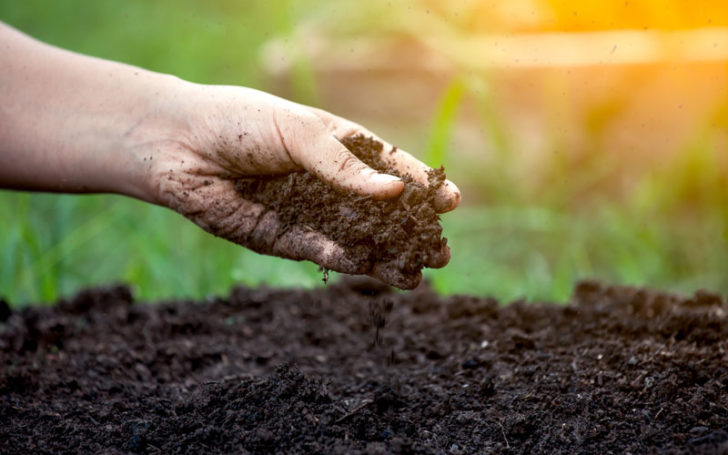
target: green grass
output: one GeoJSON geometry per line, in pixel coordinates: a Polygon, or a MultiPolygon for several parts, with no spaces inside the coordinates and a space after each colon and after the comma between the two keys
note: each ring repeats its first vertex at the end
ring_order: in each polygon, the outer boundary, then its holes
{"type": "Polygon", "coordinates": [[[118,196],[83,196],[3,193],[0,197],[0,216],[9,221],[0,227],[0,235],[5,253],[0,276],[0,288],[13,302],[36,301],[49,301],[87,285],[118,281],[132,283],[140,296],[152,299],[179,296],[200,297],[224,291],[237,282],[254,286],[263,283],[279,286],[314,286],[321,278],[315,265],[308,263],[295,263],[259,255],[220,239],[214,238],[180,216],[168,210],[118,196]]]}
{"type": "Polygon", "coordinates": [[[423,159],[425,163],[432,167],[438,167],[448,162],[448,152],[449,148],[448,144],[450,141],[458,110],[466,88],[462,80],[456,79],[449,84],[443,94],[433,122],[431,136],[427,150],[423,159]]]}
{"type": "MultiPolygon", "coordinates": [[[[469,192],[464,197],[488,204],[466,206],[442,218],[453,252],[452,262],[446,269],[425,271],[438,290],[447,293],[491,294],[500,298],[566,299],[576,279],[594,277],[617,283],[649,285],[687,293],[701,286],[728,293],[728,195],[728,183],[717,164],[725,157],[711,128],[685,146],[685,153],[676,161],[662,164],[640,182],[632,196],[620,197],[593,188],[594,184],[612,178],[618,167],[600,147],[602,117],[613,111],[609,105],[593,115],[585,126],[594,138],[591,150],[579,161],[579,173],[571,173],[575,164],[555,159],[531,183],[518,181],[508,137],[494,109],[485,79],[457,76],[442,97],[433,119],[423,158],[434,167],[443,164],[469,192]],[[494,152],[487,164],[458,161],[450,139],[459,112],[465,101],[472,103],[494,152]]],[[[314,287],[322,285],[317,266],[261,256],[207,234],[171,211],[114,195],[78,196],[0,192],[0,250],[0,293],[15,303],[49,301],[88,285],[119,281],[131,283],[141,298],[199,297],[226,292],[234,284],[314,287]]],[[[81,52],[127,62],[199,82],[237,84],[265,88],[265,78],[258,66],[260,45],[270,38],[289,35],[304,15],[320,13],[311,1],[196,2],[192,1],[32,1],[0,3],[0,19],[46,41],[81,52]]],[[[293,64],[292,91],[298,101],[314,103],[319,90],[309,62],[301,58],[293,64]]],[[[720,111],[708,123],[728,129],[727,113],[720,111]]],[[[557,150],[562,139],[554,136],[551,141],[557,150]]],[[[554,110],[565,109],[554,102],[554,110]]]]}
{"type": "Polygon", "coordinates": [[[573,284],[580,279],[597,278],[614,283],[652,286],[679,292],[691,292],[699,287],[725,291],[728,287],[728,278],[723,270],[728,260],[724,222],[712,216],[679,222],[671,218],[616,206],[603,205],[580,213],[558,211],[541,206],[506,206],[466,207],[444,221],[445,231],[451,240],[453,261],[444,271],[427,271],[437,289],[445,293],[493,294],[503,299],[529,298],[565,301],[569,297],[573,284]]]}
{"type": "MultiPolygon", "coordinates": [[[[9,221],[0,226],[3,252],[0,288],[13,302],[50,301],[84,286],[115,281],[130,282],[141,297],[151,299],[174,297],[199,297],[222,293],[234,284],[314,287],[321,285],[321,275],[314,264],[285,261],[256,254],[209,235],[171,211],[118,196],[65,196],[3,193],[0,197],[0,216],[9,221]]],[[[728,258],[724,221],[709,216],[681,221],[614,206],[597,206],[595,210],[577,214],[536,206],[496,205],[485,207],[465,207],[442,218],[453,252],[452,263],[444,269],[425,272],[438,290],[447,293],[492,294],[504,299],[567,299],[575,279],[596,277],[612,282],[649,285],[685,292],[701,287],[728,290],[728,280],[722,270],[728,258]]]]}

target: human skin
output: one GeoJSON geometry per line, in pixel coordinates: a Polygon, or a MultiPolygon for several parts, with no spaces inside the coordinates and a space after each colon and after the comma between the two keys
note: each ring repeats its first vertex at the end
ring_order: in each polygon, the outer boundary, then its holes
{"type": "MultiPolygon", "coordinates": [[[[348,258],[343,248],[321,234],[298,227],[281,230],[275,213],[245,199],[234,189],[234,179],[243,176],[279,174],[305,169],[336,188],[350,190],[379,199],[396,197],[405,187],[399,178],[376,172],[355,157],[338,140],[357,134],[377,137],[359,125],[319,109],[298,104],[246,87],[201,85],[124,64],[81,55],[41,43],[0,22],[0,186],[9,189],[79,193],[105,192],[122,194],[170,208],[191,220],[207,231],[261,253],[297,260],[310,260],[326,268],[346,273],[369,274],[398,287],[411,288],[419,282],[420,276],[403,276],[385,264],[356,264],[348,258]]],[[[403,150],[385,156],[393,167],[426,184],[428,167],[403,150]]],[[[460,191],[448,180],[438,191],[434,207],[440,212],[452,210],[460,203],[460,191]]],[[[449,251],[446,247],[428,267],[443,267],[449,260],[449,251]]],[[[392,147],[384,141],[386,151],[392,147]]]]}

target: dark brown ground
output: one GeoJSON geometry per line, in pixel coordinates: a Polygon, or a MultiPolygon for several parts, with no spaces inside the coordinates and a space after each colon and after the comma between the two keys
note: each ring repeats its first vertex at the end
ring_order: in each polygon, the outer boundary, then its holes
{"type": "Polygon", "coordinates": [[[373,282],[349,282],[310,292],[236,288],[229,297],[197,302],[172,302],[155,305],[135,303],[125,287],[86,291],[54,308],[29,308],[11,314],[0,335],[0,453],[441,453],[445,454],[474,453],[728,453],[728,305],[718,296],[702,292],[688,299],[636,289],[607,287],[594,283],[580,284],[570,306],[515,303],[500,307],[494,300],[466,297],[442,298],[423,288],[408,294],[394,293],[373,282]],[[374,325],[380,326],[381,343],[376,346],[374,325]]]}
{"type": "MultiPolygon", "coordinates": [[[[369,271],[374,263],[382,263],[408,277],[418,276],[423,267],[439,262],[447,243],[441,236],[442,228],[434,207],[435,192],[445,180],[444,169],[432,170],[429,176],[429,187],[413,181],[409,175],[401,175],[385,161],[387,151],[382,152],[382,144],[360,135],[343,139],[342,143],[361,160],[376,170],[401,177],[405,184],[405,189],[398,198],[382,201],[360,196],[352,191],[337,191],[308,172],[296,172],[281,176],[247,178],[237,180],[236,187],[245,199],[262,204],[276,213],[283,224],[305,226],[322,233],[347,249],[347,256],[352,262],[362,265],[362,273],[369,271]]],[[[417,284],[420,280],[401,280],[417,284]]]]}

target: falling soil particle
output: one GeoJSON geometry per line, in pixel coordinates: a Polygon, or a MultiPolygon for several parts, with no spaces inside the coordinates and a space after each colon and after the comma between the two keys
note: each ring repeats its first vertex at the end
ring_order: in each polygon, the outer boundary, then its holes
{"type": "Polygon", "coordinates": [[[375,332],[374,345],[380,345],[381,343],[380,330],[384,328],[388,322],[388,318],[392,311],[394,303],[392,300],[384,298],[370,301],[369,306],[371,323],[375,328],[375,332]]]}
{"type": "MultiPolygon", "coordinates": [[[[376,263],[386,264],[406,277],[418,276],[422,268],[438,260],[448,241],[441,237],[442,229],[434,207],[435,193],[445,180],[444,169],[430,170],[428,186],[415,182],[409,175],[401,175],[382,158],[382,144],[370,138],[359,135],[343,139],[342,143],[357,157],[375,170],[401,177],[406,186],[399,197],[389,200],[374,200],[351,191],[338,191],[308,172],[296,172],[283,176],[256,177],[237,180],[236,187],[246,199],[262,204],[268,209],[275,211],[284,226],[303,226],[324,234],[346,249],[348,258],[354,263],[363,265],[363,269],[368,270],[376,263]]],[[[416,284],[420,280],[402,280],[416,284]]]]}
{"type": "Polygon", "coordinates": [[[703,291],[687,298],[641,289],[606,286],[593,282],[579,284],[569,305],[511,303],[502,306],[492,299],[464,296],[440,297],[423,286],[408,294],[396,293],[376,282],[348,280],[314,291],[235,288],[228,297],[154,304],[136,303],[126,287],[90,289],[53,307],[31,307],[11,312],[0,330],[0,449],[4,453],[405,453],[443,454],[498,453],[514,454],[593,453],[728,453],[728,305],[721,296],[703,291]],[[380,333],[387,352],[371,349],[372,330],[388,318],[380,333]],[[369,302],[385,307],[394,302],[389,317],[370,318],[369,302]]]}

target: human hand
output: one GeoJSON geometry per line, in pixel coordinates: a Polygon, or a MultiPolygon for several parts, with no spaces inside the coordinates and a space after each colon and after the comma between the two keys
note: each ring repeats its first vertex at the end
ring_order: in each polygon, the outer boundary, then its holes
{"type": "MultiPolygon", "coordinates": [[[[351,274],[368,274],[401,288],[413,288],[419,283],[421,276],[404,276],[391,264],[358,264],[346,255],[345,249],[320,233],[296,226],[283,230],[276,213],[243,198],[235,188],[235,179],[246,176],[280,174],[305,169],[336,188],[349,190],[378,199],[396,198],[405,186],[399,178],[374,171],[349,152],[338,140],[360,134],[377,138],[373,134],[356,124],[321,110],[293,103],[260,91],[239,87],[206,86],[184,83],[185,96],[180,96],[182,107],[177,112],[184,120],[179,128],[162,141],[151,141],[152,147],[142,148],[141,158],[147,165],[154,201],[184,215],[207,231],[260,253],[298,260],[310,260],[328,269],[351,274]]],[[[391,145],[385,143],[386,159],[401,175],[409,174],[417,181],[426,185],[428,167],[407,153],[398,149],[390,155],[391,145]]],[[[438,212],[452,211],[460,202],[460,192],[452,182],[446,181],[436,194],[435,207],[438,212]]],[[[445,266],[450,258],[447,246],[425,266],[436,268],[445,266]]]]}
{"type": "MultiPolygon", "coordinates": [[[[421,277],[402,277],[392,264],[358,264],[346,255],[343,246],[300,226],[283,229],[276,213],[242,198],[233,186],[237,177],[286,173],[303,168],[335,187],[378,198],[396,197],[403,189],[402,180],[372,171],[350,153],[337,139],[359,134],[375,136],[359,126],[320,110],[292,103],[259,91],[238,87],[202,86],[132,66],[70,52],[43,44],[0,22],[0,100],[0,187],[25,190],[87,193],[108,192],[119,193],[169,207],[186,216],[211,233],[266,254],[296,259],[308,259],[329,269],[356,274],[367,273],[400,287],[414,287],[421,277]]],[[[401,150],[389,154],[391,146],[385,143],[386,159],[398,171],[426,184],[428,167],[401,150]]],[[[459,204],[460,192],[448,181],[439,189],[434,206],[440,212],[451,210],[459,204]]],[[[450,250],[444,249],[425,265],[441,268],[448,262],[450,250]]]]}

